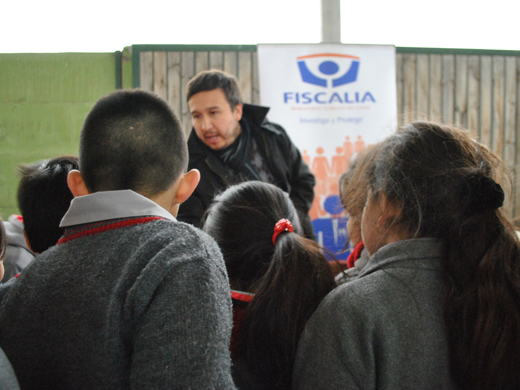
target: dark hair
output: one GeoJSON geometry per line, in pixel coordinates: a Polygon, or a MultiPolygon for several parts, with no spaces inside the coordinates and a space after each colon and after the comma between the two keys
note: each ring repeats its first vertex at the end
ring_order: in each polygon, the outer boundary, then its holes
{"type": "Polygon", "coordinates": [[[219,70],[212,69],[205,71],[199,73],[190,80],[187,85],[187,102],[194,95],[200,92],[214,90],[218,88],[221,88],[232,110],[239,104],[242,104],[242,98],[236,77],[232,75],[219,70]]]}
{"type": "Polygon", "coordinates": [[[17,193],[18,206],[23,217],[26,235],[32,250],[37,253],[41,253],[57,243],[63,233],[63,229],[59,228],[60,222],[70,205],[73,196],[67,184],[67,176],[71,170],[79,168],[77,157],[69,156],[61,156],[50,160],[30,165],[19,165],[19,171],[22,177],[19,183],[17,193]]]}
{"type": "Polygon", "coordinates": [[[1,218],[0,219],[0,261],[3,261],[5,256],[7,245],[7,238],[6,234],[5,227],[1,218]]]}
{"type": "Polygon", "coordinates": [[[392,226],[414,237],[432,237],[440,239],[444,248],[442,264],[448,282],[448,295],[444,310],[445,321],[448,337],[452,378],[459,389],[520,389],[520,332],[520,246],[512,225],[498,208],[503,200],[503,192],[496,182],[503,178],[504,168],[500,160],[484,146],[471,139],[464,131],[438,124],[417,122],[403,128],[382,143],[380,151],[371,170],[371,188],[375,197],[382,193],[400,210],[392,226]]]}
{"type": "Polygon", "coordinates": [[[228,272],[232,288],[255,293],[255,297],[247,307],[241,335],[237,345],[237,356],[244,359],[251,368],[268,384],[267,388],[290,388],[293,364],[298,340],[306,322],[326,294],[335,287],[333,272],[320,247],[315,242],[300,236],[301,229],[295,208],[288,195],[276,186],[264,182],[248,181],[231,187],[216,198],[207,215],[203,229],[214,238],[221,248],[228,272]],[[272,240],[275,224],[281,219],[291,220],[295,229],[294,233],[284,232],[279,234],[274,245],[272,240]]]}
{"type": "Polygon", "coordinates": [[[188,159],[186,142],[179,122],[169,106],[165,101],[153,93],[141,90],[120,90],[100,99],[88,114],[82,129],[80,141],[80,170],[87,188],[91,192],[130,189],[149,197],[156,195],[169,188],[186,169],[188,159]]]}

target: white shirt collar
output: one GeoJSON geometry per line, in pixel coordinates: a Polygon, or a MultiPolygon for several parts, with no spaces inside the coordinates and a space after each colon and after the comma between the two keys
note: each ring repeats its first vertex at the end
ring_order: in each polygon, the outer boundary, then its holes
{"type": "Polygon", "coordinates": [[[116,191],[102,191],[87,195],[74,198],[71,202],[69,209],[61,220],[60,227],[65,227],[107,220],[143,216],[157,216],[174,221],[176,221],[175,217],[165,209],[149,199],[131,190],[120,190],[116,191]]]}

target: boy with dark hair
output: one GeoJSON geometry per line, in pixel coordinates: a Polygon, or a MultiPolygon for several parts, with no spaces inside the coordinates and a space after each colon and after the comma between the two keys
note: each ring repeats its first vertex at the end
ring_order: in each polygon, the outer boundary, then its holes
{"type": "Polygon", "coordinates": [[[315,179],[298,150],[282,127],[267,120],[266,116],[270,108],[243,103],[237,80],[233,75],[217,70],[208,70],[195,75],[187,84],[187,101],[192,120],[193,129],[188,140],[189,156],[189,168],[200,170],[202,180],[192,197],[180,208],[179,219],[200,227],[202,215],[210,206],[215,195],[231,185],[252,180],[270,183],[289,193],[298,213],[306,237],[315,238],[308,211],[313,203],[315,179]]]}
{"type": "Polygon", "coordinates": [[[22,216],[12,215],[5,224],[7,232],[8,245],[4,263],[5,273],[1,283],[6,282],[22,271],[34,258],[34,253],[40,253],[57,243],[65,230],[59,226],[64,215],[68,209],[73,196],[67,184],[67,176],[71,170],[79,168],[78,158],[71,156],[61,156],[50,160],[46,160],[30,165],[20,165],[19,170],[21,177],[17,192],[18,206],[22,216]]]}
{"type": "Polygon", "coordinates": [[[32,251],[39,254],[57,243],[63,233],[63,229],[59,227],[61,220],[68,209],[73,196],[67,184],[67,177],[70,171],[79,168],[77,157],[69,156],[62,156],[50,160],[31,165],[23,165],[18,168],[22,177],[19,184],[17,194],[18,206],[22,215],[26,237],[32,251]]]}
{"type": "Polygon", "coordinates": [[[226,270],[219,250],[214,241],[198,229],[176,221],[175,217],[179,204],[186,200],[197,186],[200,176],[196,169],[186,173],[187,157],[186,144],[178,121],[166,103],[154,94],[138,90],[116,92],[99,100],[86,118],[80,138],[80,171],[74,170],[69,173],[68,184],[75,197],[62,221],[66,233],[58,244],[41,255],[11,284],[0,309],[0,345],[10,359],[23,389],[55,388],[80,389],[174,388],[191,389],[235,389],[230,374],[229,342],[231,327],[231,305],[226,270]]]}

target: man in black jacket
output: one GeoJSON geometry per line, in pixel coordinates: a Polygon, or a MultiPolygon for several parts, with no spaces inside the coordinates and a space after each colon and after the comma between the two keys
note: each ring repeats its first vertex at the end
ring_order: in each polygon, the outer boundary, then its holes
{"type": "Polygon", "coordinates": [[[215,195],[230,185],[251,180],[257,180],[272,183],[288,193],[298,211],[306,237],[314,237],[308,212],[313,201],[315,180],[307,165],[303,161],[299,152],[281,126],[270,122],[266,118],[269,108],[243,103],[236,78],[229,74],[215,70],[201,72],[189,81],[187,88],[187,100],[192,119],[193,128],[188,141],[189,155],[189,169],[198,169],[201,174],[201,182],[191,197],[181,205],[178,215],[179,220],[200,226],[202,216],[210,205],[215,195]]]}

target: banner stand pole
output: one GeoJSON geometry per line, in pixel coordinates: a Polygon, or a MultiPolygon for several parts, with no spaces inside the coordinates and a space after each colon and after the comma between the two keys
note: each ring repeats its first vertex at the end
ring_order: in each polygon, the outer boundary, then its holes
{"type": "Polygon", "coordinates": [[[340,0],[321,0],[322,16],[322,38],[321,43],[341,43],[341,25],[340,4],[340,0]]]}

